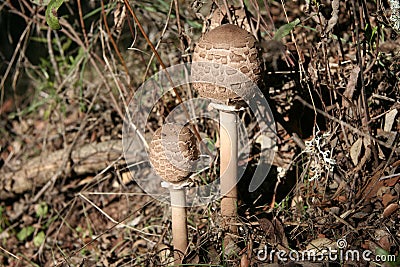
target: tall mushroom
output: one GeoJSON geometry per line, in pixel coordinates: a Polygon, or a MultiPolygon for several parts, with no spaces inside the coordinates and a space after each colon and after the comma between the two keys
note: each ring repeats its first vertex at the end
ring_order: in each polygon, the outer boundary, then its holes
{"type": "Polygon", "coordinates": [[[194,50],[192,62],[192,74],[193,86],[200,96],[211,99],[213,107],[219,109],[220,119],[220,165],[221,210],[224,226],[231,234],[225,235],[224,240],[225,250],[235,246],[233,236],[237,231],[235,224],[237,213],[237,157],[238,149],[237,118],[238,104],[241,100],[252,97],[254,86],[261,84],[262,62],[257,41],[251,33],[233,24],[226,24],[217,27],[205,34],[198,42],[194,50]],[[242,76],[237,75],[238,70],[242,76]]]}
{"type": "Polygon", "coordinates": [[[188,245],[187,222],[186,215],[186,196],[185,192],[186,180],[192,172],[195,163],[199,156],[199,151],[197,146],[196,137],[188,127],[175,124],[166,124],[156,130],[149,146],[149,155],[150,161],[155,171],[165,182],[170,192],[172,219],[172,230],[174,250],[174,264],[181,264],[188,245]]]}

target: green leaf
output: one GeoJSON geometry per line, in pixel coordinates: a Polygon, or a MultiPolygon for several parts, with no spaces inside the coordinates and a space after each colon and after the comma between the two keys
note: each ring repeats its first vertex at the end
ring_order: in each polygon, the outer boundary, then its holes
{"type": "Polygon", "coordinates": [[[29,237],[35,230],[33,226],[27,226],[29,227],[25,227],[20,230],[20,231],[17,235],[17,237],[19,241],[23,241],[29,237]]]}
{"type": "Polygon", "coordinates": [[[202,24],[199,23],[193,20],[188,20],[185,22],[187,22],[189,26],[196,29],[200,29],[202,28],[202,24]]]}
{"type": "Polygon", "coordinates": [[[65,0],[51,0],[48,5],[46,9],[45,15],[47,23],[53,30],[57,30],[61,29],[61,24],[60,26],[59,21],[57,15],[57,11],[59,7],[63,4],[65,0]]]}
{"type": "Polygon", "coordinates": [[[38,247],[44,242],[45,238],[45,233],[42,231],[41,231],[34,237],[33,241],[34,245],[38,247]]]}
{"type": "Polygon", "coordinates": [[[276,31],[274,36],[273,39],[276,40],[280,40],[291,32],[295,27],[296,26],[300,23],[300,19],[297,18],[296,20],[282,26],[276,31]]]}
{"type": "Polygon", "coordinates": [[[48,206],[46,202],[41,202],[40,204],[36,205],[36,213],[37,217],[43,217],[47,215],[48,211],[48,206]]]}

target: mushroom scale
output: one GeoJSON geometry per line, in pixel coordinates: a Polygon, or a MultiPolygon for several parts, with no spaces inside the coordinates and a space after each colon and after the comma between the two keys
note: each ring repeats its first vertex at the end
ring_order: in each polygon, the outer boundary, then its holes
{"type": "Polygon", "coordinates": [[[197,140],[194,134],[188,127],[174,124],[166,124],[156,130],[149,146],[149,155],[150,161],[157,174],[164,180],[168,182],[175,183],[183,182],[192,172],[195,162],[199,157],[200,153],[197,144],[197,140]]]}
{"type": "Polygon", "coordinates": [[[224,24],[212,30],[204,35],[197,44],[194,50],[192,62],[197,63],[192,66],[192,76],[194,81],[193,86],[198,92],[200,96],[213,99],[218,102],[227,103],[231,100],[236,100],[241,98],[234,92],[228,88],[232,88],[242,96],[246,98],[252,97],[254,94],[252,85],[260,85],[262,78],[262,62],[257,41],[252,34],[236,25],[230,24],[224,24]],[[244,74],[248,79],[245,81],[237,76],[235,70],[237,70],[244,74]],[[224,84],[226,87],[215,85],[215,80],[220,84],[224,84]],[[221,66],[229,67],[221,71],[221,66]],[[196,82],[201,80],[205,82],[196,82]]]}

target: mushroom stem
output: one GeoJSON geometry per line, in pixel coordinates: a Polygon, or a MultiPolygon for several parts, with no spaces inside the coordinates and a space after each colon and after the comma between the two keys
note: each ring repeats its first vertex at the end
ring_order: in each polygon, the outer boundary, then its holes
{"type": "Polygon", "coordinates": [[[186,199],[185,188],[175,188],[171,185],[170,188],[171,206],[172,212],[172,230],[174,249],[174,264],[181,264],[186,252],[188,244],[187,219],[186,208],[185,209],[186,203],[186,199]]]}
{"type": "Polygon", "coordinates": [[[238,154],[238,145],[237,122],[237,116],[236,112],[225,111],[220,109],[219,113],[220,115],[220,171],[221,175],[220,186],[222,198],[221,201],[221,213],[224,225],[228,231],[230,233],[224,237],[224,243],[226,250],[233,245],[232,233],[233,234],[237,233],[237,228],[235,224],[237,215],[237,190],[236,186],[237,182],[238,154]]]}

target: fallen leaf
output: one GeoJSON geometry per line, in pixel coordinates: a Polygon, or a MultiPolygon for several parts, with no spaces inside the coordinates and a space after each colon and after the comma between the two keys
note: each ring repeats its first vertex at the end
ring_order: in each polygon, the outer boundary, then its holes
{"type": "Polygon", "coordinates": [[[385,121],[384,130],[386,132],[390,132],[393,126],[395,120],[398,113],[398,110],[396,109],[392,109],[390,112],[386,113],[385,117],[385,121]]]}
{"type": "Polygon", "coordinates": [[[390,240],[390,236],[388,235],[387,235],[383,237],[378,241],[379,246],[385,250],[388,251],[390,251],[391,244],[390,240]]]}
{"type": "Polygon", "coordinates": [[[331,2],[332,10],[331,17],[328,22],[328,27],[327,25],[326,32],[327,32],[331,31],[337,23],[338,19],[339,9],[339,0],[334,0],[331,2]]]}
{"type": "Polygon", "coordinates": [[[358,77],[360,70],[359,66],[355,66],[350,75],[346,88],[345,92],[343,94],[344,98],[342,101],[342,105],[347,108],[350,107],[351,103],[350,101],[352,100],[355,89],[355,88],[357,84],[358,77]]]}
{"type": "Polygon", "coordinates": [[[306,246],[306,250],[320,250],[324,248],[332,248],[336,247],[336,242],[335,242],[330,239],[324,237],[322,238],[318,238],[313,240],[306,246]]]}
{"type": "Polygon", "coordinates": [[[240,265],[240,267],[246,267],[250,266],[250,262],[246,254],[243,254],[241,258],[240,265]]]}
{"type": "Polygon", "coordinates": [[[356,165],[358,164],[361,152],[362,146],[363,145],[362,138],[358,138],[353,144],[350,149],[350,156],[354,165],[356,165]]]}
{"type": "Polygon", "coordinates": [[[386,207],[392,202],[397,199],[397,197],[392,195],[390,192],[385,194],[382,197],[382,203],[384,207],[386,207]]]}
{"type": "Polygon", "coordinates": [[[383,249],[387,251],[389,251],[391,246],[390,238],[390,234],[386,231],[381,229],[377,229],[375,232],[374,237],[375,235],[375,240],[377,241],[377,245],[383,249]]]}
{"type": "Polygon", "coordinates": [[[383,214],[382,213],[383,218],[387,218],[389,217],[400,208],[400,205],[396,203],[392,203],[390,204],[384,209],[383,214]]]}

